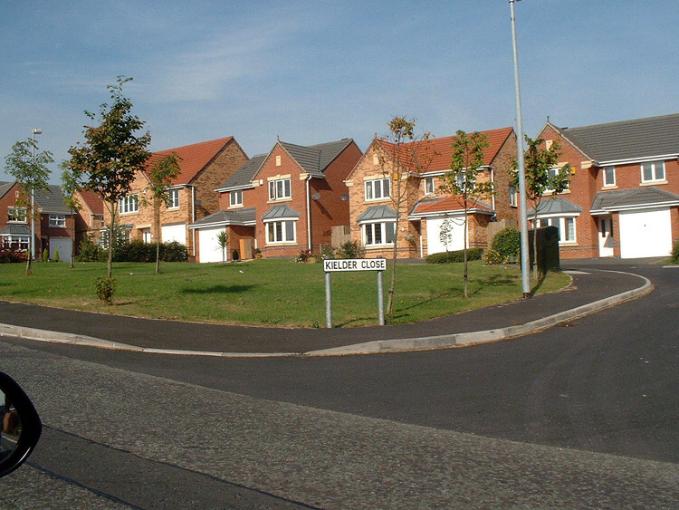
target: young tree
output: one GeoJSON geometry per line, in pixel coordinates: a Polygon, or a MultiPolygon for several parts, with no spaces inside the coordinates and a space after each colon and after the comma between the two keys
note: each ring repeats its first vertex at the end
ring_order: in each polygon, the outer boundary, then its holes
{"type": "MultiPolygon", "coordinates": [[[[99,109],[99,126],[85,126],[83,131],[84,143],[79,143],[68,150],[70,159],[65,163],[81,189],[90,190],[98,194],[102,199],[110,215],[107,266],[107,278],[111,279],[113,242],[116,230],[118,201],[127,195],[137,172],[143,169],[150,154],[147,148],[150,142],[149,132],[140,133],[146,123],[132,113],[133,102],[123,94],[123,85],[132,79],[118,76],[116,83],[108,86],[112,103],[103,103],[99,109]]],[[[97,120],[97,114],[85,111],[86,116],[92,121],[97,120]]]]}
{"type": "Polygon", "coordinates": [[[154,229],[157,237],[154,239],[156,246],[155,274],[160,273],[160,246],[161,242],[160,207],[163,202],[167,207],[170,196],[170,191],[173,180],[181,173],[180,163],[181,159],[175,152],[159,160],[153,164],[148,174],[150,183],[149,187],[152,197],[154,229]]]}
{"type": "Polygon", "coordinates": [[[226,231],[222,231],[217,234],[217,242],[222,251],[223,264],[226,264],[226,251],[228,247],[228,243],[229,237],[226,231]]]}
{"type": "MultiPolygon", "coordinates": [[[[39,216],[34,208],[35,204],[31,197],[35,197],[35,192],[48,190],[48,180],[50,171],[47,165],[54,161],[51,151],[39,151],[37,142],[33,137],[18,141],[12,146],[11,152],[5,157],[5,167],[8,174],[14,177],[19,186],[20,193],[16,202],[17,206],[25,207],[28,212],[26,217],[33,220],[39,216]]],[[[34,232],[31,232],[29,243],[29,251],[27,259],[25,274],[30,275],[32,271],[31,267],[34,238],[34,232]]]]}
{"type": "MultiPolygon", "coordinates": [[[[560,146],[555,140],[548,149],[541,138],[535,139],[525,136],[527,147],[525,154],[525,173],[526,195],[527,202],[533,203],[534,213],[532,221],[534,231],[537,227],[539,211],[544,197],[549,195],[554,199],[558,193],[565,191],[568,187],[570,176],[570,164],[565,164],[559,169],[558,164],[560,153],[560,146]]],[[[533,275],[535,279],[539,278],[537,259],[537,236],[533,234],[533,275]]],[[[516,160],[512,167],[512,178],[513,186],[518,190],[518,170],[516,160]]]]}
{"type": "Polygon", "coordinates": [[[432,136],[427,132],[418,138],[415,134],[415,121],[401,116],[396,116],[389,123],[389,135],[378,139],[374,145],[383,177],[390,179],[389,197],[396,214],[394,225],[392,257],[392,270],[387,301],[387,316],[390,322],[393,318],[396,288],[399,233],[399,227],[403,216],[407,213],[406,209],[412,196],[416,194],[417,187],[412,181],[422,168],[426,168],[431,159],[429,140],[432,136]]]}
{"type": "Polygon", "coordinates": [[[468,220],[470,204],[480,198],[493,194],[493,183],[489,181],[479,181],[478,177],[484,167],[484,151],[488,144],[485,134],[475,132],[470,134],[458,129],[453,146],[453,153],[450,166],[450,171],[445,176],[441,189],[445,192],[456,194],[462,198],[464,213],[463,231],[464,293],[465,298],[469,298],[468,285],[468,262],[467,258],[468,240],[468,220]]]}

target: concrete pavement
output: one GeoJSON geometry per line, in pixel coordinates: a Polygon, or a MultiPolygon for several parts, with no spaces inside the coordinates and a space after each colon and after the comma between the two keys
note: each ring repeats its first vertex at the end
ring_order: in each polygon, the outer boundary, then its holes
{"type": "Polygon", "coordinates": [[[267,357],[301,355],[338,355],[427,350],[495,341],[533,333],[562,322],[569,321],[631,299],[640,297],[652,291],[652,284],[642,276],[628,273],[580,267],[572,273],[573,283],[566,291],[409,325],[338,329],[292,329],[218,325],[154,320],[97,314],[30,305],[0,302],[0,336],[15,336],[37,340],[113,349],[153,353],[237,357],[267,357]]]}

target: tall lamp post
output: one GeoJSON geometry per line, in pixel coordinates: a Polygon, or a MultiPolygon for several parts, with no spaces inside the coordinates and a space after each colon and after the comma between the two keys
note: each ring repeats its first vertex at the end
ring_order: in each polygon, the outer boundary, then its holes
{"type": "Polygon", "coordinates": [[[515,3],[521,0],[509,0],[511,19],[513,52],[515,91],[517,142],[517,160],[519,183],[519,215],[521,250],[521,269],[523,297],[526,298],[530,297],[530,289],[528,259],[528,230],[525,174],[524,149],[524,138],[522,120],[518,52],[516,31],[515,12],[515,3]]]}
{"type": "MultiPolygon", "coordinates": [[[[35,191],[33,188],[31,191],[31,221],[30,225],[31,245],[31,259],[35,261],[35,213],[34,215],[35,207],[35,191]]],[[[32,138],[34,142],[34,146],[33,155],[35,160],[36,151],[37,149],[35,146],[37,135],[42,135],[42,129],[38,128],[33,128],[32,133],[32,138]]]]}

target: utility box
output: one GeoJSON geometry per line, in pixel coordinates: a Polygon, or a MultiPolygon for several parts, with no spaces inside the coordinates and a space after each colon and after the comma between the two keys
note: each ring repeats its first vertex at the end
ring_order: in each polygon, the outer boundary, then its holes
{"type": "Polygon", "coordinates": [[[534,258],[533,247],[533,236],[537,234],[537,263],[539,271],[543,276],[546,272],[552,270],[560,270],[559,241],[559,232],[557,227],[551,226],[529,231],[529,251],[531,267],[532,267],[534,258]]]}

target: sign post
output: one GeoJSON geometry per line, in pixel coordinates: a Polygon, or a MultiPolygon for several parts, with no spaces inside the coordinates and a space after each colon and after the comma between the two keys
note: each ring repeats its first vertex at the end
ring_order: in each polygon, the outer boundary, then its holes
{"type": "Polygon", "coordinates": [[[332,328],[332,303],[331,280],[331,273],[338,272],[377,271],[378,324],[384,326],[383,283],[383,273],[386,269],[386,259],[382,258],[379,259],[336,259],[324,260],[326,308],[326,328],[332,328]]]}

